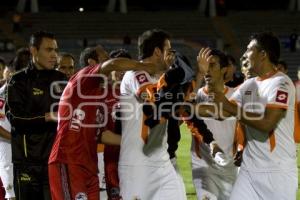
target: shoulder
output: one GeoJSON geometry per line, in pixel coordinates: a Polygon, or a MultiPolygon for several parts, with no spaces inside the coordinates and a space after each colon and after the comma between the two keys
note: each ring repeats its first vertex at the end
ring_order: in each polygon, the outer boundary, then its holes
{"type": "Polygon", "coordinates": [[[21,80],[27,77],[28,72],[28,68],[25,68],[17,72],[12,75],[11,80],[21,80]]]}
{"type": "Polygon", "coordinates": [[[50,72],[52,76],[53,79],[64,80],[68,79],[67,78],[66,75],[61,72],[57,70],[50,70],[50,72]]]}

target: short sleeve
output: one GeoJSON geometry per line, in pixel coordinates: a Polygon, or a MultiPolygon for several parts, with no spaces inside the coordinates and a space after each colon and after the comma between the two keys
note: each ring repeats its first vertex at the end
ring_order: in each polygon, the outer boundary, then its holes
{"type": "Polygon", "coordinates": [[[292,95],[291,93],[293,90],[292,86],[288,80],[287,80],[283,77],[284,78],[277,79],[273,84],[268,93],[267,104],[266,106],[269,107],[278,108],[287,109],[289,104],[289,99],[290,99],[292,95]]]}

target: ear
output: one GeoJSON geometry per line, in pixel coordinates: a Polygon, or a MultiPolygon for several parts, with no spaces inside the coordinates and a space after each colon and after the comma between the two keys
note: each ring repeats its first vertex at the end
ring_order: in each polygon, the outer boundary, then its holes
{"type": "Polygon", "coordinates": [[[267,55],[266,51],[262,50],[261,53],[262,59],[266,59],[268,55],[267,55]]]}
{"type": "Polygon", "coordinates": [[[221,69],[221,73],[223,77],[225,82],[230,80],[232,78],[228,76],[230,76],[229,69],[229,67],[224,67],[222,68],[221,69]]]}
{"type": "Polygon", "coordinates": [[[32,46],[30,48],[30,52],[32,56],[35,56],[36,55],[38,50],[37,49],[36,47],[32,46]]]}
{"type": "Polygon", "coordinates": [[[96,65],[98,63],[93,59],[89,58],[88,60],[88,64],[91,65],[96,65]]]}
{"type": "Polygon", "coordinates": [[[161,50],[159,49],[161,48],[155,47],[153,54],[154,55],[158,57],[162,54],[161,50]]]}

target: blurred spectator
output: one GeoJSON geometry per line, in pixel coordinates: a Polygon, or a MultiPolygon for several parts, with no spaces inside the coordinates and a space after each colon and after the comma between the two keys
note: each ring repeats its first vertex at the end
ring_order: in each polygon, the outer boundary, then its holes
{"type": "MultiPolygon", "coordinates": [[[[19,0],[16,8],[17,12],[21,13],[25,12],[26,4],[27,0],[19,0]]],[[[39,11],[38,4],[38,0],[29,0],[30,2],[30,8],[32,13],[37,13],[39,11]]]]}
{"type": "MultiPolygon", "coordinates": [[[[127,12],[127,0],[118,0],[120,13],[126,14],[127,12]]],[[[117,0],[109,0],[108,3],[107,8],[107,12],[111,12],[110,13],[114,12],[117,4],[117,0]]]]}
{"type": "Polygon", "coordinates": [[[300,0],[290,0],[289,3],[289,10],[293,12],[295,11],[297,11],[295,12],[300,11],[300,0]]]}
{"type": "Polygon", "coordinates": [[[295,52],[296,50],[296,45],[298,37],[297,30],[295,29],[293,29],[293,31],[290,36],[289,38],[290,42],[290,50],[291,52],[295,52]]]}
{"type": "Polygon", "coordinates": [[[211,17],[215,17],[217,15],[216,10],[216,1],[214,0],[200,0],[199,5],[199,11],[204,14],[206,15],[204,16],[211,17]]]}
{"type": "Polygon", "coordinates": [[[22,48],[18,49],[16,53],[16,57],[13,60],[13,64],[15,71],[18,71],[28,66],[30,62],[31,56],[29,48],[22,48]]]}
{"type": "Polygon", "coordinates": [[[277,68],[276,69],[286,74],[288,73],[288,67],[286,62],[282,60],[280,60],[277,65],[277,68]]]}
{"type": "Polygon", "coordinates": [[[61,53],[59,56],[57,70],[63,73],[67,76],[68,79],[72,78],[71,77],[75,72],[75,59],[73,55],[69,53],[61,53]]]}
{"type": "Polygon", "coordinates": [[[21,32],[21,23],[20,25],[21,19],[21,15],[19,13],[15,13],[12,18],[13,23],[13,27],[12,28],[14,33],[18,33],[21,32]]]}

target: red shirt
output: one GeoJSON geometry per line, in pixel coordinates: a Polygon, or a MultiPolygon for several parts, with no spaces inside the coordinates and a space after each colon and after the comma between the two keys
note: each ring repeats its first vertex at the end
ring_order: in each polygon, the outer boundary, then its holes
{"type": "Polygon", "coordinates": [[[101,79],[98,72],[101,65],[85,67],[72,77],[66,87],[59,103],[57,135],[55,139],[49,159],[49,164],[56,162],[81,165],[88,169],[92,173],[98,173],[97,160],[97,135],[106,127],[112,128],[111,111],[112,105],[117,104],[117,100],[114,97],[111,89],[104,90],[106,89],[100,87],[101,79]]]}

